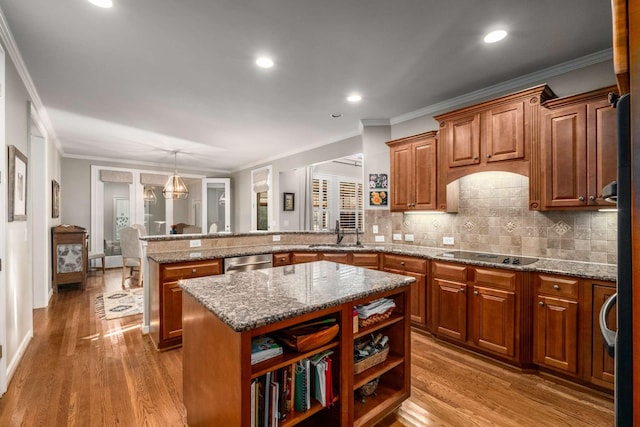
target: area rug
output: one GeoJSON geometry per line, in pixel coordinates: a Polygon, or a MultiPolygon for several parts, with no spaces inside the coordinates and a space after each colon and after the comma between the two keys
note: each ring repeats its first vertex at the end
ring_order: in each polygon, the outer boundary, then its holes
{"type": "Polygon", "coordinates": [[[129,289],[111,292],[106,292],[96,297],[95,304],[96,313],[100,318],[109,320],[117,318],[129,316],[142,313],[143,301],[143,288],[138,288],[134,289],[129,289]]]}

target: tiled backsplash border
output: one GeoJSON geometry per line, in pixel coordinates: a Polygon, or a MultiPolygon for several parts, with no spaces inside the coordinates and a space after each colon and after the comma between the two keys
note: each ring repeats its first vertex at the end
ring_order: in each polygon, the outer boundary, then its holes
{"type": "Polygon", "coordinates": [[[547,212],[529,211],[528,206],[528,177],[504,172],[483,172],[460,178],[460,189],[459,212],[455,214],[413,214],[391,213],[387,210],[365,210],[366,227],[364,241],[372,244],[375,240],[371,226],[378,225],[378,235],[384,235],[387,243],[391,242],[443,248],[561,259],[601,263],[616,264],[617,216],[612,212],[584,211],[557,211],[547,212]],[[443,245],[443,237],[453,237],[454,245],[443,245]],[[403,241],[392,241],[393,234],[401,234],[403,241]],[[405,241],[406,235],[413,235],[413,242],[405,241]]]}

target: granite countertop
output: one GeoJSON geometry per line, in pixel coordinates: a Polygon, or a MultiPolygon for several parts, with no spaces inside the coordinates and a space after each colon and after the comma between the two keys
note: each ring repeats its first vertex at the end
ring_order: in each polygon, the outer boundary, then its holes
{"type": "Polygon", "coordinates": [[[234,330],[240,332],[249,330],[307,313],[335,306],[413,283],[415,279],[410,277],[325,261],[318,261],[309,263],[183,280],[179,281],[179,286],[234,330]]]}
{"type": "Polygon", "coordinates": [[[300,245],[272,245],[250,246],[224,247],[213,249],[203,249],[187,251],[149,254],[149,259],[161,264],[229,257],[293,251],[349,252],[372,252],[412,256],[471,265],[492,267],[512,270],[558,274],[590,279],[608,281],[615,281],[617,273],[616,265],[555,259],[541,258],[532,264],[522,266],[475,260],[455,259],[442,255],[447,249],[397,244],[375,245],[365,245],[361,247],[356,247],[347,245],[338,247],[328,245],[324,246],[298,244],[300,245]]]}

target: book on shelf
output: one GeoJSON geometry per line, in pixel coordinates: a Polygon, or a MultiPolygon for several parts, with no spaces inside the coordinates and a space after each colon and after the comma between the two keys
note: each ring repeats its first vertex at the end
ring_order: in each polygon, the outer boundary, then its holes
{"type": "Polygon", "coordinates": [[[334,351],[326,351],[316,355],[311,358],[311,362],[314,366],[314,398],[324,407],[331,406],[333,402],[332,365],[331,355],[334,351]]]}
{"type": "Polygon", "coordinates": [[[308,359],[304,359],[296,363],[295,372],[294,408],[296,411],[303,412],[310,408],[310,399],[311,379],[310,360],[308,359]]]}
{"type": "Polygon", "coordinates": [[[259,336],[252,339],[251,346],[251,363],[252,365],[266,360],[283,354],[283,349],[281,345],[276,342],[273,338],[266,336],[259,336]]]}

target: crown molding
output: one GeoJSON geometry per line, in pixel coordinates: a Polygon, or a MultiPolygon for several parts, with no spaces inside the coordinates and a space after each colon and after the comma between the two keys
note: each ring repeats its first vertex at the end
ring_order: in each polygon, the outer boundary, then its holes
{"type": "Polygon", "coordinates": [[[589,66],[604,62],[613,58],[613,48],[603,50],[528,74],[491,86],[456,97],[410,112],[394,117],[390,119],[390,124],[394,125],[409,120],[429,115],[458,107],[466,104],[470,104],[511,91],[534,85],[539,84],[547,79],[589,66]]]}
{"type": "MultiPolygon", "coordinates": [[[[175,168],[173,163],[169,164],[156,162],[149,162],[123,159],[119,159],[103,157],[69,154],[65,154],[61,156],[65,158],[82,160],[97,161],[108,163],[156,167],[160,167],[170,169],[172,172],[175,168]]],[[[232,173],[228,170],[216,169],[204,169],[196,167],[186,166],[180,166],[181,169],[188,170],[192,172],[211,173],[228,174],[232,173]]],[[[100,166],[106,166],[105,164],[100,166]]]]}
{"type": "Polygon", "coordinates": [[[64,154],[62,146],[56,134],[54,127],[40,98],[28,71],[6,20],[4,13],[0,10],[0,40],[2,42],[26,88],[41,124],[46,130],[46,135],[49,140],[53,141],[60,154],[64,154]]]}

